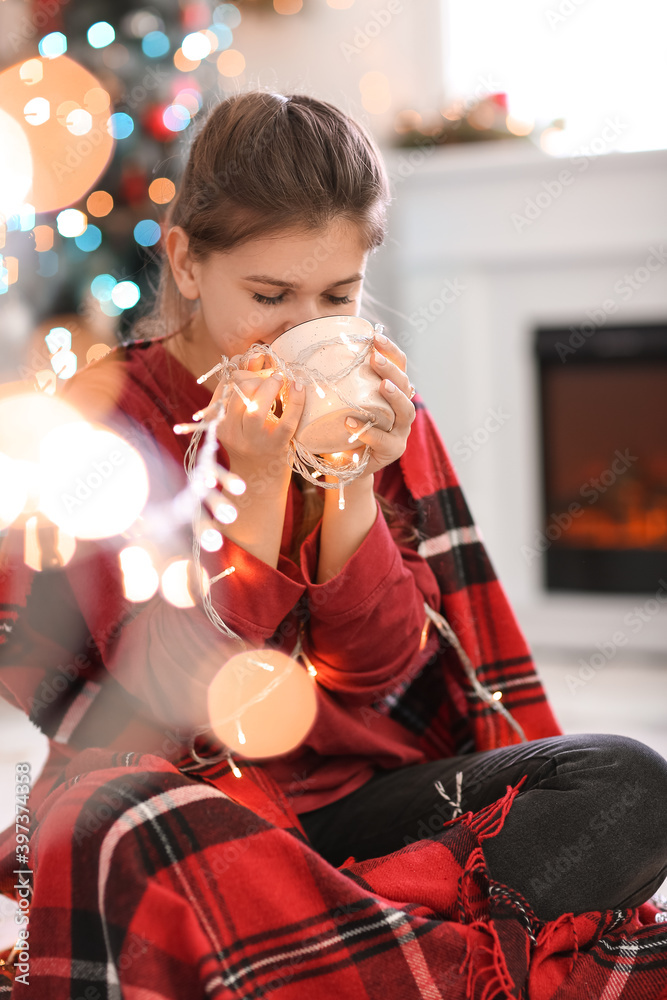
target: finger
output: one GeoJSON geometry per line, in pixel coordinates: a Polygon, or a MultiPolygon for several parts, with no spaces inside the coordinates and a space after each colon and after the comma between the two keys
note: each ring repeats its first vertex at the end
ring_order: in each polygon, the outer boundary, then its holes
{"type": "Polygon", "coordinates": [[[410,396],[410,382],[408,377],[404,370],[383,355],[376,351],[374,351],[370,358],[370,362],[373,369],[381,378],[388,380],[400,389],[406,396],[410,396]]]}
{"type": "Polygon", "coordinates": [[[380,392],[393,408],[396,418],[392,431],[397,425],[406,426],[410,426],[414,420],[416,415],[416,410],[414,405],[407,394],[397,388],[393,382],[385,379],[380,386],[380,392]]]}
{"type": "Polygon", "coordinates": [[[385,356],[404,372],[407,370],[407,357],[403,351],[383,334],[374,334],[374,341],[373,345],[376,351],[385,356]]]}
{"type": "Polygon", "coordinates": [[[253,372],[261,370],[264,367],[266,356],[263,352],[258,351],[249,357],[247,362],[248,366],[248,371],[253,372]]]}
{"type": "Polygon", "coordinates": [[[304,408],[306,396],[306,392],[303,383],[299,380],[295,380],[290,382],[283,396],[283,411],[280,421],[280,428],[291,438],[294,434],[301,418],[304,408]]]}
{"type": "Polygon", "coordinates": [[[254,385],[246,381],[242,388],[235,383],[235,390],[241,397],[245,405],[247,414],[262,425],[265,421],[274,402],[284,385],[284,378],[279,372],[273,373],[267,371],[260,374],[264,377],[258,378],[256,374],[252,381],[254,385]]]}

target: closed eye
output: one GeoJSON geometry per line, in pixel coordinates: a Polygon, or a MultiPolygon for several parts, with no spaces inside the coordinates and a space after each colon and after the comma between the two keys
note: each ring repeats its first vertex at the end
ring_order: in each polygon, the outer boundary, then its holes
{"type": "MultiPolygon", "coordinates": [[[[274,297],[269,297],[255,292],[253,294],[253,298],[260,303],[270,305],[279,305],[284,299],[285,295],[284,291],[281,295],[274,297]]],[[[333,305],[350,304],[353,300],[348,296],[342,296],[327,295],[325,296],[333,305]]]]}

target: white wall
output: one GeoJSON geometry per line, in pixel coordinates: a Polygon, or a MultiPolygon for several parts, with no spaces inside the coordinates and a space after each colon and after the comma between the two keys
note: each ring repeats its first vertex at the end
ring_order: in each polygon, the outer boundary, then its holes
{"type": "Polygon", "coordinates": [[[322,0],[304,0],[303,10],[296,15],[284,16],[269,12],[252,11],[249,4],[243,4],[243,20],[234,33],[234,47],[242,52],[246,60],[246,71],[236,82],[229,81],[228,93],[265,85],[281,92],[303,92],[331,102],[363,121],[381,141],[391,132],[396,111],[406,108],[432,113],[442,102],[443,57],[440,21],[442,0],[357,0],[346,10],[334,10],[322,0]],[[388,76],[393,107],[384,114],[368,114],[362,106],[358,81],[369,71],[380,71],[388,76]]]}

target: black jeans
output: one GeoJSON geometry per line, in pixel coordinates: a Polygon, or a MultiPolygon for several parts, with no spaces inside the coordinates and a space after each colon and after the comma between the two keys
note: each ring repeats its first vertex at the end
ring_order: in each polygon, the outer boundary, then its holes
{"type": "Polygon", "coordinates": [[[639,741],[619,736],[590,734],[556,737],[404,767],[392,771],[380,770],[358,790],[320,809],[300,814],[300,819],[315,850],[336,867],[352,855],[359,861],[396,851],[415,840],[431,837],[442,829],[442,823],[463,812],[476,811],[502,797],[508,787],[527,777],[498,835],[484,841],[482,847],[490,876],[518,890],[542,920],[556,919],[561,913],[634,907],[647,900],[667,876],[667,760],[639,741]]]}

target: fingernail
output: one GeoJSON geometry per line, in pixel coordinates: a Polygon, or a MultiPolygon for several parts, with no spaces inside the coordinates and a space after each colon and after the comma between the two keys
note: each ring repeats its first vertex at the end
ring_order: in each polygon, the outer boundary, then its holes
{"type": "Polygon", "coordinates": [[[302,392],[304,388],[304,387],[303,383],[299,381],[295,381],[294,384],[294,388],[296,392],[302,392]]]}
{"type": "Polygon", "coordinates": [[[249,356],[248,361],[251,362],[256,360],[262,358],[262,354],[259,352],[255,352],[249,356]]]}
{"type": "Polygon", "coordinates": [[[359,426],[359,422],[353,418],[348,416],[345,421],[346,426],[353,429],[359,426]]]}
{"type": "Polygon", "coordinates": [[[279,371],[275,371],[272,375],[271,377],[282,383],[284,381],[282,373],[279,371]]]}
{"type": "Polygon", "coordinates": [[[384,384],[386,391],[392,393],[396,391],[396,386],[391,382],[387,380],[386,379],[384,384]]]}
{"type": "Polygon", "coordinates": [[[386,359],[383,355],[376,351],[375,352],[375,359],[376,363],[380,365],[384,365],[386,363],[386,359]]]}
{"type": "Polygon", "coordinates": [[[386,344],[388,342],[388,338],[383,334],[379,333],[375,333],[375,340],[380,343],[382,344],[386,344]]]}

